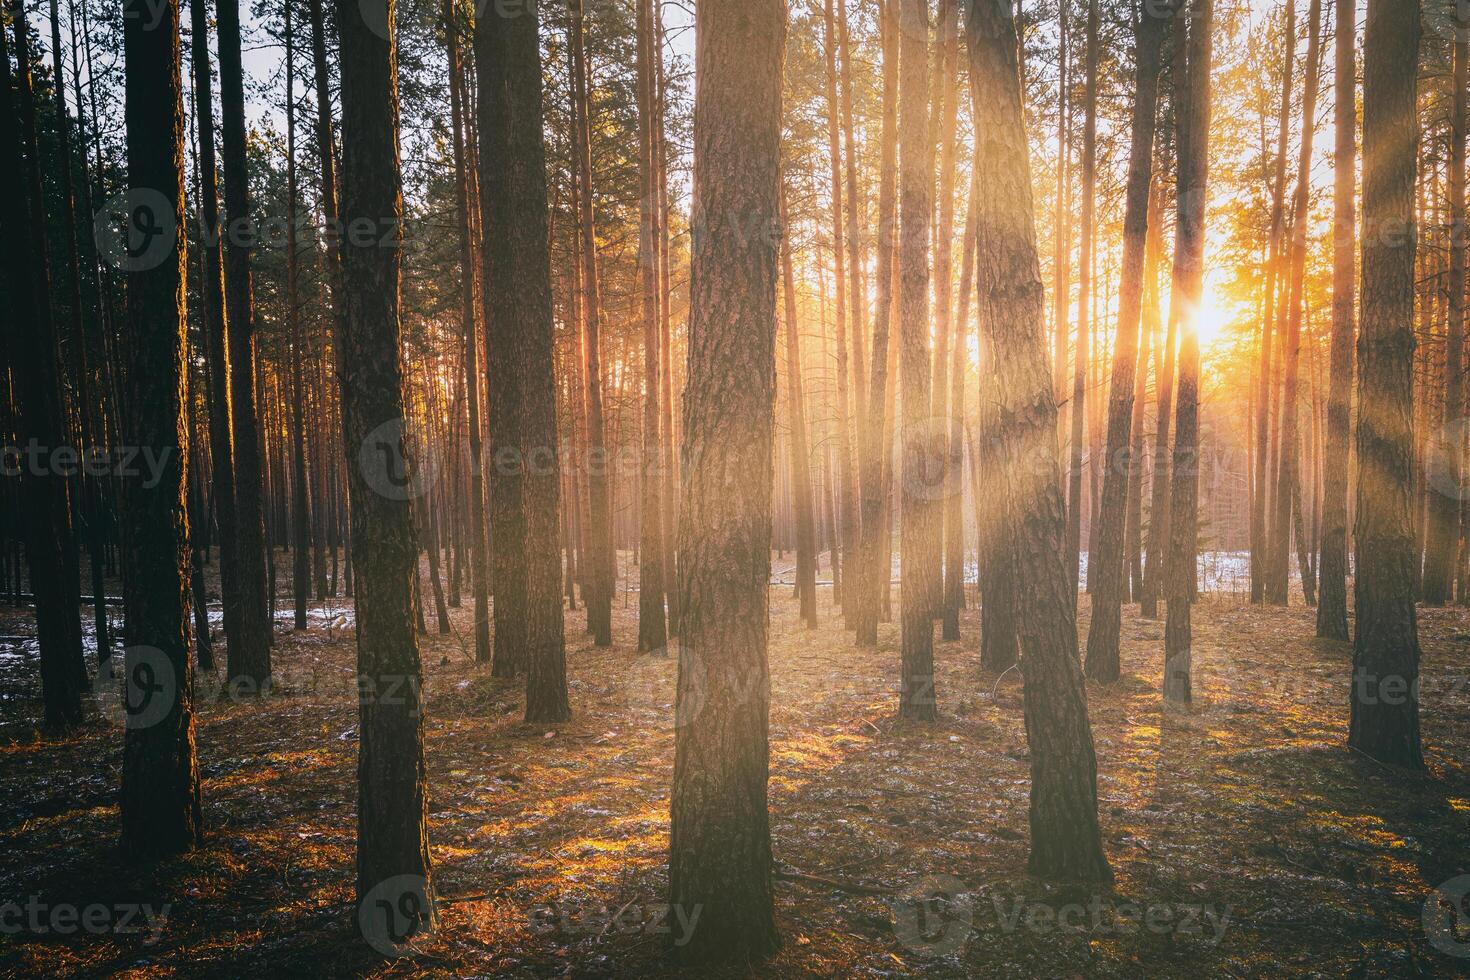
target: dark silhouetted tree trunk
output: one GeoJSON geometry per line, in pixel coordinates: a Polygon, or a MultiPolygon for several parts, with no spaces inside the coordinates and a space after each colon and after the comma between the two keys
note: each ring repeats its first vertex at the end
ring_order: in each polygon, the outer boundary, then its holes
{"type": "MultiPolygon", "coordinates": [[[[11,359],[18,406],[17,435],[21,444],[36,444],[48,453],[68,445],[62,369],[50,300],[51,281],[46,248],[46,222],[26,21],[19,3],[10,1],[17,61],[16,96],[20,131],[12,107],[8,54],[0,49],[0,60],[5,62],[0,83],[0,150],[3,155],[3,184],[18,197],[6,211],[0,230],[9,275],[10,312],[5,318],[5,342],[11,359]]],[[[45,726],[57,733],[82,722],[82,697],[87,685],[79,613],[79,578],[68,479],[56,467],[32,464],[23,468],[21,495],[29,581],[35,599],[45,726]]]]}
{"type": "MultiPolygon", "coordinates": [[[[163,463],[159,479],[129,480],[124,488],[131,579],[126,612],[127,729],[124,745],[120,802],[122,851],[133,857],[160,858],[192,850],[202,833],[199,776],[195,753],[189,595],[191,572],[187,499],[186,350],[186,259],[183,235],[175,235],[160,261],[128,267],[129,385],[134,395],[124,434],[131,444],[150,448],[163,463]]],[[[155,10],[155,21],[124,17],[127,155],[130,188],[162,196],[170,211],[148,216],[154,227],[182,230],[185,212],[184,139],[178,2],[170,2],[155,10]]]]}
{"type": "Polygon", "coordinates": [[[240,630],[239,643],[229,643],[228,676],[245,680],[240,690],[262,690],[271,678],[271,625],[267,587],[265,531],[264,527],[262,443],[258,414],[253,297],[250,248],[253,222],[249,192],[239,0],[219,0],[217,7],[222,116],[225,214],[224,247],[224,284],[229,353],[237,547],[236,553],[240,630]]]}
{"type": "Polygon", "coordinates": [[[373,236],[344,237],[341,250],[343,298],[347,306],[339,370],[344,444],[348,449],[348,478],[355,585],[359,699],[358,819],[356,890],[360,924],[383,931],[393,942],[432,927],[435,920],[427,832],[427,798],[421,668],[414,612],[417,565],[412,496],[418,490],[407,455],[399,305],[403,214],[398,142],[398,100],[393,0],[385,5],[386,38],[375,32],[353,0],[338,0],[342,120],[340,216],[345,226],[375,228],[373,236]],[[394,247],[380,245],[385,235],[394,247]]]}
{"type": "Polygon", "coordinates": [[[1355,611],[1356,624],[1349,746],[1379,761],[1415,769],[1423,767],[1419,717],[1417,612],[1415,606],[1413,572],[1416,559],[1412,511],[1415,222],[1414,215],[1417,133],[1416,95],[1420,33],[1420,6],[1387,0],[1369,0],[1364,44],[1363,227],[1361,328],[1358,340],[1358,393],[1355,611]]]}
{"type": "Polygon", "coordinates": [[[292,519],[294,625],[297,630],[307,629],[311,581],[310,553],[312,548],[311,496],[305,428],[305,366],[302,349],[304,342],[299,310],[299,278],[296,229],[298,190],[295,156],[295,38],[290,3],[283,7],[286,50],[287,194],[287,317],[291,343],[291,357],[292,519]]]}
{"type": "Polygon", "coordinates": [[[526,722],[555,724],[570,717],[565,670],[564,622],[557,540],[560,506],[560,474],[553,360],[553,320],[538,18],[532,10],[516,16],[482,16],[477,23],[476,52],[480,75],[481,196],[485,230],[485,276],[492,369],[497,348],[511,348],[517,381],[514,390],[518,446],[524,493],[521,499],[525,540],[523,611],[527,677],[526,722]]]}
{"type": "Polygon", "coordinates": [[[1002,426],[1001,449],[1005,461],[1004,490],[1011,512],[1006,526],[1013,546],[1018,621],[1023,655],[1025,725],[1030,752],[1031,786],[1029,872],[1045,879],[1107,882],[1113,877],[1101,845],[1097,811],[1096,763],[1082,670],[1077,654],[1075,578],[1070,580],[1063,545],[1066,519],[1057,449],[1057,407],[1045,349],[1044,294],[1035,239],[1031,174],[1018,67],[1018,45],[1011,5],[978,4],[969,20],[969,55],[978,139],[975,160],[980,186],[986,188],[979,217],[977,288],[981,328],[995,359],[997,384],[993,395],[1002,426]]]}
{"type": "Polygon", "coordinates": [[[1149,209],[1162,46],[1172,12],[1144,2],[1135,11],[1136,80],[1124,222],[1124,248],[1118,322],[1110,387],[1107,438],[1101,504],[1094,520],[1100,521],[1097,553],[1089,556],[1089,580],[1094,584],[1091,627],[1088,635],[1086,673],[1092,679],[1107,682],[1118,680],[1121,608],[1126,591],[1124,542],[1133,441],[1135,384],[1147,248],[1149,209]]]}
{"type": "Polygon", "coordinates": [[[682,620],[671,819],[669,902],[675,908],[703,910],[698,928],[676,954],[689,963],[746,964],[764,959],[779,946],[773,913],[771,844],[767,795],[769,686],[767,656],[773,484],[777,244],[771,229],[779,229],[781,102],[786,12],[784,0],[702,0],[696,11],[695,163],[689,372],[684,403],[684,477],[679,546],[682,620]]]}

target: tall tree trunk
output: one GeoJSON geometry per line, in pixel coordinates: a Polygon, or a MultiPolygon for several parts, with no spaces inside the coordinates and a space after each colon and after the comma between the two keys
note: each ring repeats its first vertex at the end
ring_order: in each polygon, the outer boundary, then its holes
{"type": "Polygon", "coordinates": [[[239,597],[240,643],[230,643],[227,669],[230,680],[242,679],[241,690],[263,690],[271,678],[271,622],[268,603],[263,485],[262,440],[257,409],[255,335],[250,247],[253,223],[250,201],[244,105],[245,99],[238,0],[219,0],[217,6],[222,116],[225,214],[224,239],[224,276],[226,319],[228,329],[237,545],[236,585],[239,597]]]}
{"type": "Polygon", "coordinates": [[[132,581],[128,592],[126,669],[128,721],[124,745],[120,804],[122,849],[130,855],[156,859],[192,850],[202,833],[199,776],[195,753],[189,596],[191,572],[187,501],[186,350],[186,254],[182,230],[185,215],[184,134],[178,2],[174,0],[154,10],[156,22],[124,17],[127,159],[130,190],[159,196],[170,210],[149,215],[152,225],[173,231],[156,263],[138,263],[128,267],[129,384],[133,392],[128,434],[131,444],[152,449],[163,462],[159,479],[129,481],[125,489],[132,581]]]}
{"type": "Polygon", "coordinates": [[[571,717],[565,673],[564,625],[557,540],[560,500],[559,438],[557,433],[553,318],[538,16],[529,10],[518,16],[481,17],[477,22],[476,53],[481,85],[480,109],[482,228],[495,230],[484,242],[487,309],[493,371],[498,351],[513,351],[514,388],[501,394],[519,400],[513,411],[519,428],[500,437],[520,452],[516,464],[523,474],[524,592],[520,595],[528,666],[526,721],[533,723],[557,723],[571,717]]]}
{"type": "Polygon", "coordinates": [[[1188,704],[1192,699],[1191,672],[1192,644],[1191,606],[1194,600],[1197,576],[1199,404],[1199,337],[1195,319],[1203,290],[1204,274],[1205,223],[1208,195],[1213,9],[1214,0],[1194,0],[1187,12],[1187,38],[1182,69],[1176,78],[1176,104],[1179,108],[1178,165],[1174,277],[1170,313],[1181,323],[1177,410],[1169,526],[1168,580],[1163,695],[1167,702],[1188,704]]]}
{"type": "MultiPolygon", "coordinates": [[[[1289,255],[1287,329],[1284,354],[1285,363],[1283,397],[1281,408],[1281,451],[1274,501],[1276,514],[1267,544],[1270,567],[1268,601],[1280,604],[1288,603],[1289,548],[1292,537],[1293,501],[1299,493],[1299,422],[1300,370],[1307,232],[1309,220],[1311,165],[1316,125],[1316,104],[1319,90],[1320,34],[1322,0],[1311,0],[1302,129],[1297,184],[1293,201],[1293,229],[1289,255]]],[[[1304,592],[1312,587],[1303,575],[1304,592]]]]}
{"type": "MultiPolygon", "coordinates": [[[[846,205],[846,242],[849,276],[849,293],[852,353],[853,429],[858,472],[854,473],[853,491],[857,498],[855,514],[861,515],[861,489],[859,485],[866,426],[869,417],[867,383],[865,375],[867,359],[866,342],[867,322],[866,265],[863,230],[865,223],[866,203],[860,190],[858,176],[858,152],[854,135],[854,84],[848,9],[848,0],[836,0],[839,39],[842,122],[845,149],[846,205]]],[[[849,615],[848,628],[855,628],[861,596],[853,596],[854,604],[849,615]]],[[[854,552],[860,564],[862,534],[859,520],[855,533],[858,551],[854,552]]],[[[853,575],[854,589],[861,583],[861,575],[853,575]]]]}
{"type": "Polygon", "coordinates": [[[750,963],[772,954],[779,944],[773,915],[771,845],[767,794],[769,685],[767,658],[774,417],[777,247],[771,236],[746,234],[742,229],[776,227],[779,220],[781,101],[786,12],[783,0],[703,0],[696,9],[695,171],[689,373],[684,404],[684,476],[679,569],[683,626],[676,706],[676,741],[671,813],[669,901],[674,908],[704,908],[699,928],[677,954],[689,963],[750,963]]]}
{"type": "MultiPolygon", "coordinates": [[[[1356,0],[1336,0],[1336,130],[1334,210],[1333,318],[1326,446],[1324,451],[1323,510],[1319,566],[1320,592],[1317,621],[1318,637],[1349,641],[1346,601],[1348,469],[1356,318],[1356,237],[1357,123],[1356,0]]],[[[1460,154],[1462,195],[1465,137],[1465,49],[1462,41],[1457,47],[1456,149],[1460,154]]],[[[1454,211],[1463,223],[1463,196],[1454,211]]],[[[1464,255],[1461,238],[1461,269],[1464,255]]]]}
{"type": "Polygon", "coordinates": [[[1107,438],[1101,504],[1093,519],[1100,521],[1097,553],[1089,556],[1089,580],[1094,583],[1092,617],[1087,646],[1086,673],[1090,678],[1110,683],[1118,679],[1121,608],[1126,591],[1124,541],[1133,444],[1135,386],[1139,329],[1143,299],[1161,52],[1172,11],[1143,2],[1135,12],[1136,81],[1124,222],[1124,249],[1117,330],[1109,398],[1107,438]]]}
{"type": "MultiPolygon", "coordinates": [[[[780,252],[786,332],[786,350],[787,398],[796,534],[796,590],[802,621],[808,629],[816,628],[818,624],[815,584],[817,548],[804,394],[802,387],[799,328],[790,235],[782,235],[780,252]]],[[[784,190],[781,203],[783,228],[788,226],[784,190]]]]}
{"type": "Polygon", "coordinates": [[[1426,475],[1430,504],[1430,525],[1422,597],[1426,605],[1442,606],[1450,601],[1453,591],[1463,485],[1464,441],[1464,369],[1466,276],[1466,155],[1467,87],[1470,83],[1470,41],[1470,25],[1464,22],[1465,9],[1456,5],[1458,20],[1453,47],[1453,105],[1449,167],[1450,253],[1444,390],[1440,426],[1432,437],[1426,475]]]}
{"type": "Polygon", "coordinates": [[[1069,40],[1070,0],[1060,0],[1058,19],[1059,50],[1058,59],[1059,86],[1057,124],[1057,172],[1053,229],[1054,246],[1053,263],[1053,385],[1055,401],[1063,403],[1069,330],[1071,239],[1072,235],[1070,190],[1071,146],[1071,93],[1069,40]]]}
{"type": "Polygon", "coordinates": [[[1096,202],[1097,152],[1097,97],[1099,62],[1099,19],[1098,0],[1088,0],[1086,38],[1086,77],[1084,101],[1083,170],[1083,197],[1081,207],[1081,239],[1079,257],[1078,319],[1073,388],[1069,415],[1071,425],[1069,483],[1067,503],[1067,555],[1075,588],[1079,577],[1080,565],[1085,421],[1088,389],[1087,381],[1096,202]]]}
{"type": "MultiPolygon", "coordinates": [[[[598,282],[587,66],[585,50],[583,0],[570,0],[571,34],[573,149],[576,154],[580,203],[579,228],[584,325],[586,333],[584,375],[588,438],[587,459],[590,517],[588,532],[588,579],[583,598],[596,645],[604,647],[612,644],[611,609],[615,575],[611,501],[607,470],[600,351],[601,300],[598,282]]],[[[499,540],[498,524],[494,536],[499,540]]]]}
{"type": "Polygon", "coordinates": [[[465,130],[469,112],[464,95],[465,82],[459,37],[463,26],[455,0],[445,0],[446,36],[453,134],[461,277],[461,330],[463,335],[465,384],[468,419],[469,473],[468,490],[471,584],[474,600],[475,626],[475,658],[477,663],[491,662],[489,595],[480,388],[479,345],[475,305],[475,251],[472,233],[473,218],[470,203],[470,173],[466,156],[465,130]]]}
{"type": "MultiPolygon", "coordinates": [[[[978,222],[977,201],[980,191],[974,181],[972,177],[968,195],[966,221],[962,244],[960,292],[953,329],[954,364],[951,373],[949,451],[946,474],[945,511],[945,602],[942,635],[945,640],[958,640],[960,611],[965,607],[964,492],[964,453],[967,436],[965,396],[971,316],[971,301],[978,222]]],[[[981,489],[975,484],[974,490],[977,500],[981,489]]],[[[959,55],[954,60],[958,72],[959,55]]],[[[959,93],[956,87],[955,97],[958,102],[959,93]]]]}
{"type": "Polygon", "coordinates": [[[1128,466],[1127,521],[1125,537],[1125,573],[1128,577],[1132,601],[1141,602],[1144,592],[1144,572],[1142,556],[1143,530],[1143,506],[1148,378],[1148,366],[1151,354],[1156,365],[1155,380],[1163,373],[1157,369],[1159,358],[1150,348],[1159,344],[1160,310],[1158,272],[1162,254],[1163,181],[1155,178],[1151,184],[1147,238],[1145,248],[1140,343],[1134,398],[1132,443],[1128,466]]]}
{"type": "Polygon", "coordinates": [[[655,136],[655,81],[652,0],[637,0],[640,155],[642,184],[640,203],[639,275],[642,295],[644,366],[643,425],[643,451],[641,461],[639,651],[665,651],[668,640],[664,601],[664,548],[662,520],[662,441],[660,429],[660,339],[659,307],[660,249],[658,239],[658,199],[655,136]]]}
{"type": "Polygon", "coordinates": [[[1357,503],[1354,538],[1357,550],[1355,585],[1356,628],[1349,746],[1379,761],[1414,769],[1423,768],[1419,720],[1417,612],[1413,592],[1414,540],[1411,493],[1414,337],[1413,320],[1415,240],[1413,207],[1418,127],[1416,98],[1420,28],[1419,5],[1369,0],[1364,45],[1363,225],[1381,231],[1363,240],[1361,329],[1358,341],[1357,503]]]}
{"type": "MultiPolygon", "coordinates": [[[[17,64],[16,89],[19,129],[12,108],[8,53],[0,50],[4,67],[0,82],[0,144],[3,148],[4,185],[24,194],[8,211],[2,227],[13,315],[7,317],[6,338],[17,389],[17,440],[53,451],[69,444],[58,342],[50,302],[51,281],[46,246],[47,217],[44,204],[26,18],[18,0],[10,0],[17,64]]],[[[31,465],[24,469],[21,492],[29,582],[35,600],[45,726],[52,731],[67,731],[82,721],[82,695],[87,685],[79,613],[79,578],[68,480],[55,466],[31,465]]],[[[129,239],[127,260],[152,241],[137,243],[129,239]]]]}
{"type": "Polygon", "coordinates": [[[854,573],[861,599],[855,619],[857,645],[877,646],[877,630],[886,584],[890,575],[890,557],[885,553],[887,496],[884,490],[886,430],[889,422],[887,401],[890,330],[894,303],[895,243],[894,231],[897,197],[897,113],[899,50],[899,32],[896,6],[899,0],[882,0],[880,11],[883,58],[882,111],[877,256],[877,302],[871,358],[870,413],[864,432],[861,516],[862,553],[854,573]]]}
{"type": "Polygon", "coordinates": [[[379,245],[385,233],[395,247],[403,241],[403,211],[398,142],[398,101],[393,0],[385,6],[386,37],[374,31],[352,0],[338,0],[343,144],[340,211],[345,227],[378,227],[370,242],[344,235],[341,255],[346,315],[339,368],[344,444],[359,455],[347,467],[356,594],[359,698],[358,826],[356,890],[359,926],[371,944],[392,949],[435,924],[427,832],[427,790],[420,655],[414,626],[417,568],[412,496],[420,487],[410,478],[399,306],[402,249],[379,245]]]}
{"type": "Polygon", "coordinates": [[[1277,585],[1268,555],[1271,532],[1268,488],[1274,473],[1271,448],[1275,437],[1274,407],[1277,391],[1273,345],[1278,316],[1285,228],[1285,188],[1292,88],[1296,47],[1296,0],[1285,2],[1282,81],[1274,173],[1271,187],[1272,209],[1266,265],[1265,310],[1262,331],[1260,392],[1258,406],[1255,470],[1256,495],[1253,506],[1252,602],[1264,602],[1268,593],[1278,593],[1286,588],[1285,583],[1277,585]]]}
{"type": "Polygon", "coordinates": [[[305,370],[302,351],[304,340],[298,308],[298,263],[296,230],[298,189],[295,156],[295,41],[290,5],[284,5],[284,28],[286,47],[287,194],[287,317],[291,339],[292,457],[292,491],[294,625],[297,630],[307,629],[311,579],[310,553],[312,546],[312,532],[307,450],[305,435],[305,370]]]}
{"type": "Polygon", "coordinates": [[[901,21],[900,156],[900,317],[902,408],[900,489],[902,548],[901,579],[901,717],[927,722],[937,715],[933,655],[934,635],[933,612],[935,557],[939,543],[933,518],[937,511],[928,491],[932,481],[925,464],[933,457],[929,424],[931,376],[929,341],[929,243],[932,208],[932,162],[926,124],[929,97],[928,48],[930,29],[926,0],[899,0],[901,21]]]}
{"type": "Polygon", "coordinates": [[[1056,402],[1044,347],[1044,294],[1035,239],[1031,175],[1017,60],[1017,41],[1011,4],[978,4],[969,17],[969,56],[978,139],[975,159],[979,185],[986,188],[979,217],[978,294],[981,328],[995,359],[997,382],[993,400],[1003,421],[1004,493],[1011,511],[1007,530],[1013,546],[1017,610],[1023,654],[1024,706],[1031,770],[1029,872],[1045,879],[1107,882],[1113,877],[1101,845],[1097,813],[1096,764],[1081,666],[1077,656],[1075,579],[1070,580],[1063,546],[1065,517],[1057,449],[1056,402]]]}
{"type": "Polygon", "coordinates": [[[953,250],[956,172],[959,146],[957,136],[958,114],[959,8],[957,0],[941,0],[936,38],[939,85],[935,95],[938,114],[939,168],[934,274],[935,344],[933,355],[930,437],[934,439],[933,459],[943,460],[940,483],[928,491],[935,499],[932,519],[938,543],[935,560],[935,617],[942,622],[942,637],[947,640],[959,640],[958,606],[953,607],[945,559],[961,545],[952,536],[964,529],[954,527],[950,518],[963,513],[949,502],[959,490],[959,468],[950,461],[954,422],[961,405],[949,406],[951,373],[962,374],[966,359],[952,318],[953,250]]]}

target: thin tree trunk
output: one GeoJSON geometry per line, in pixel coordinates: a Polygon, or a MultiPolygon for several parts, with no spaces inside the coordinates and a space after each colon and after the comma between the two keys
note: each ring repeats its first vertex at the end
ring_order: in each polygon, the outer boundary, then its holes
{"type": "Polygon", "coordinates": [[[666,651],[668,636],[664,602],[664,548],[662,520],[662,439],[660,429],[660,339],[659,305],[660,251],[658,239],[658,199],[655,136],[655,81],[652,0],[637,0],[640,152],[642,185],[640,200],[639,273],[642,295],[644,366],[643,421],[643,451],[641,459],[639,651],[666,651]]]}
{"type": "Polygon", "coordinates": [[[1088,0],[1086,39],[1086,77],[1084,101],[1083,170],[1083,197],[1081,207],[1081,238],[1079,258],[1078,320],[1073,387],[1069,416],[1071,425],[1069,483],[1067,503],[1067,531],[1066,546],[1074,587],[1079,579],[1081,546],[1082,496],[1089,340],[1096,202],[1097,152],[1097,96],[1099,61],[1099,21],[1098,0],[1088,0]]]}
{"type": "MultiPolygon", "coordinates": [[[[817,547],[804,394],[802,384],[799,325],[798,321],[790,235],[782,235],[780,254],[786,327],[786,353],[787,397],[796,534],[796,590],[802,621],[808,629],[817,628],[818,620],[815,586],[817,547]]],[[[787,226],[784,192],[781,203],[783,228],[787,226]]]]}
{"type": "MultiPolygon", "coordinates": [[[[1326,447],[1324,454],[1324,503],[1319,568],[1321,591],[1317,620],[1317,636],[1346,642],[1349,638],[1346,604],[1348,475],[1356,311],[1356,214],[1357,126],[1356,0],[1336,0],[1336,131],[1334,211],[1333,319],[1326,447]]],[[[1456,114],[1461,123],[1458,146],[1464,150],[1463,115],[1456,114]]],[[[1461,68],[1464,63],[1464,48],[1457,46],[1461,68]]],[[[1459,85],[1456,99],[1463,100],[1464,84],[1459,85]]],[[[1463,214],[1463,201],[1455,213],[1463,214]]]]}
{"type": "Polygon", "coordinates": [[[1185,704],[1192,702],[1192,609],[1197,581],[1199,402],[1199,339],[1194,317],[1203,291],[1205,228],[1208,193],[1213,11],[1214,0],[1196,0],[1188,12],[1185,57],[1176,80],[1176,103],[1179,113],[1176,242],[1171,314],[1181,325],[1177,411],[1169,524],[1168,582],[1163,693],[1166,702],[1185,704]]]}
{"type": "Polygon", "coordinates": [[[1124,222],[1124,247],[1118,321],[1109,397],[1107,438],[1101,503],[1093,518],[1100,522],[1097,553],[1089,555],[1089,580],[1094,583],[1091,627],[1088,636],[1086,671],[1089,678],[1110,683],[1118,679],[1121,608],[1126,590],[1124,544],[1133,442],[1135,389],[1148,234],[1149,209],[1162,46],[1173,12],[1142,3],[1135,13],[1136,84],[1124,222]]]}
{"type": "Polygon", "coordinates": [[[877,646],[877,630],[886,582],[890,576],[890,558],[884,553],[886,533],[885,452],[888,409],[890,327],[894,302],[896,188],[897,184],[897,113],[899,50],[899,32],[895,0],[882,0],[880,15],[883,57],[882,111],[877,256],[877,303],[871,359],[870,416],[866,424],[862,482],[861,555],[855,571],[860,600],[855,621],[858,646],[877,646]]]}
{"type": "Polygon", "coordinates": [[[949,407],[951,372],[962,373],[965,361],[952,318],[953,251],[956,172],[959,146],[957,137],[958,115],[959,8],[957,0],[941,0],[936,35],[939,86],[935,94],[938,117],[939,169],[934,271],[935,345],[933,354],[930,437],[935,441],[932,458],[943,461],[939,485],[929,488],[929,494],[936,497],[932,518],[937,541],[934,575],[935,602],[933,616],[941,621],[943,639],[959,640],[958,608],[952,606],[943,560],[951,551],[950,535],[963,528],[950,528],[949,516],[963,512],[950,505],[950,499],[958,490],[959,467],[949,463],[953,438],[953,418],[960,406],[949,407]]]}
{"type": "Polygon", "coordinates": [[[240,690],[264,690],[271,676],[271,624],[267,583],[263,482],[262,439],[257,408],[257,380],[250,244],[253,222],[250,200],[245,119],[239,0],[219,0],[217,6],[222,116],[225,214],[224,237],[224,277],[226,320],[228,329],[237,545],[236,584],[239,596],[240,643],[230,645],[227,669],[230,680],[241,679],[240,690]]]}
{"type": "Polygon", "coordinates": [[[929,343],[929,243],[932,208],[932,162],[926,124],[929,96],[927,61],[930,27],[926,0],[899,0],[901,21],[900,156],[900,314],[902,409],[900,489],[902,546],[901,581],[901,666],[900,717],[928,722],[937,716],[933,655],[934,635],[933,610],[935,558],[939,543],[933,518],[938,511],[929,495],[930,477],[924,464],[933,457],[928,422],[931,398],[931,369],[929,343]]]}
{"type": "Polygon", "coordinates": [[[1150,347],[1159,345],[1160,307],[1158,272],[1162,255],[1163,181],[1155,178],[1151,186],[1147,237],[1144,262],[1143,301],[1139,359],[1136,377],[1132,441],[1129,463],[1129,482],[1127,500],[1127,525],[1125,539],[1125,559],[1132,600],[1141,603],[1144,592],[1143,541],[1143,504],[1149,364],[1151,353],[1155,366],[1155,383],[1159,385],[1159,357],[1150,347]]]}
{"type": "Polygon", "coordinates": [[[284,29],[286,45],[287,197],[287,282],[286,313],[291,341],[291,364],[293,499],[292,503],[294,623],[297,630],[307,629],[311,579],[310,552],[312,547],[310,494],[305,430],[303,339],[298,308],[298,264],[296,227],[298,190],[295,160],[295,45],[290,3],[284,6],[284,29]]]}

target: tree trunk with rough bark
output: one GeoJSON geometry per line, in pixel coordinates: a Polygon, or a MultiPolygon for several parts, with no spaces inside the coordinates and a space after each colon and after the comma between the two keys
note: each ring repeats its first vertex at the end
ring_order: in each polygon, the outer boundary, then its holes
{"type": "Polygon", "coordinates": [[[1387,0],[1369,0],[1364,44],[1363,227],[1361,322],[1358,344],[1358,393],[1355,611],[1356,624],[1349,746],[1379,761],[1412,769],[1423,768],[1419,718],[1417,614],[1414,591],[1415,546],[1412,510],[1415,241],[1414,196],[1418,128],[1416,107],[1420,22],[1419,6],[1387,0]]]}
{"type": "Polygon", "coordinates": [[[336,13],[340,32],[342,138],[340,215],[345,226],[378,228],[370,240],[344,236],[341,255],[345,315],[339,371],[344,444],[348,449],[359,690],[358,824],[356,883],[359,927],[370,944],[399,947],[406,939],[433,928],[436,919],[427,836],[427,796],[421,666],[414,617],[417,558],[413,512],[419,490],[407,454],[399,304],[402,256],[403,214],[398,138],[398,99],[393,0],[386,3],[387,39],[375,32],[354,0],[338,0],[336,13]],[[385,234],[396,248],[379,245],[385,234]]]}
{"type": "Polygon", "coordinates": [[[1142,2],[1135,14],[1136,81],[1124,222],[1124,246],[1117,331],[1110,387],[1107,439],[1100,513],[1093,516],[1100,521],[1097,553],[1089,556],[1089,580],[1094,583],[1091,627],[1088,634],[1086,674],[1093,679],[1109,683],[1118,680],[1121,608],[1126,590],[1124,544],[1133,442],[1135,385],[1147,247],[1149,210],[1162,47],[1172,13],[1142,2]]]}
{"type": "Polygon", "coordinates": [[[684,406],[684,478],[679,548],[682,625],[671,816],[669,902],[675,909],[703,909],[697,930],[675,954],[686,964],[754,963],[769,956],[779,946],[773,911],[771,842],[767,792],[769,688],[767,659],[774,423],[777,243],[770,230],[779,228],[781,105],[786,12],[784,0],[702,0],[696,11],[695,163],[688,377],[684,406]]]}
{"type": "MultiPolygon", "coordinates": [[[[185,404],[187,351],[185,239],[175,234],[157,261],[127,266],[128,377],[134,397],[123,429],[130,444],[148,448],[164,463],[157,479],[129,479],[124,489],[132,581],[128,590],[126,667],[127,719],[119,800],[122,850],[133,857],[155,860],[192,850],[203,832],[193,713],[193,664],[190,637],[190,535],[187,498],[188,435],[185,404]]],[[[155,227],[185,227],[184,135],[178,2],[172,0],[156,10],[154,22],[124,17],[126,131],[129,188],[159,196],[169,207],[168,213],[150,215],[155,227]]]]}
{"type": "Polygon", "coordinates": [[[978,294],[981,328],[993,351],[997,378],[994,400],[1000,421],[1005,495],[1012,512],[1006,526],[1015,558],[1016,609],[1023,655],[1024,707],[1031,771],[1029,872],[1051,880],[1107,882],[1113,877],[1102,847],[1097,810],[1096,761],[1075,628],[1076,582],[1070,579],[1063,545],[1066,519],[1057,449],[1057,406],[1045,350],[1044,295],[1035,238],[1031,174],[1017,59],[1018,42],[1010,3],[976,5],[967,28],[977,139],[975,164],[985,193],[979,218],[978,294]]]}

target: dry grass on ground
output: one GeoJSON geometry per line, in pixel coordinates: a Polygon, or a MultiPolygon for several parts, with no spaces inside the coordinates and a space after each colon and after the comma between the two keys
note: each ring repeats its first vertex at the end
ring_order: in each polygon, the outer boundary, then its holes
{"type": "MultiPolygon", "coordinates": [[[[1044,886],[1026,878],[1028,765],[1018,678],[979,671],[974,611],[965,614],[965,641],[938,647],[940,722],[924,727],[894,720],[897,628],[884,626],[878,651],[854,650],[823,597],[823,627],[801,631],[788,588],[773,589],[770,795],[783,949],[759,976],[1254,976],[1279,973],[1378,976],[1453,975],[1470,964],[1432,949],[1420,921],[1425,899],[1440,882],[1470,871],[1470,615],[1462,611],[1424,611],[1426,776],[1396,773],[1345,749],[1350,648],[1314,639],[1309,609],[1256,610],[1233,599],[1206,597],[1197,608],[1197,707],[1188,714],[1162,713],[1159,695],[1162,626],[1124,612],[1124,680],[1088,690],[1099,753],[1102,826],[1117,885],[1102,895],[1044,886]],[[927,883],[957,893],[920,917],[908,898],[927,883]]],[[[439,930],[413,956],[386,962],[360,943],[351,909],[356,757],[352,630],[318,625],[304,634],[282,633],[275,654],[284,689],[265,702],[203,701],[197,731],[208,839],[193,855],[148,870],[133,868],[115,846],[122,731],[101,719],[62,743],[35,737],[33,667],[0,673],[0,903],[170,903],[162,935],[0,935],[0,973],[94,976],[407,975],[603,976],[672,974],[655,921],[666,884],[674,658],[633,655],[636,603],[618,610],[616,649],[592,649],[579,611],[568,616],[574,721],[554,730],[522,725],[519,686],[492,680],[465,653],[470,610],[454,611],[455,634],[425,642],[432,854],[442,906],[439,930]]],[[[0,633],[23,633],[30,625],[11,615],[0,633]]]]}

